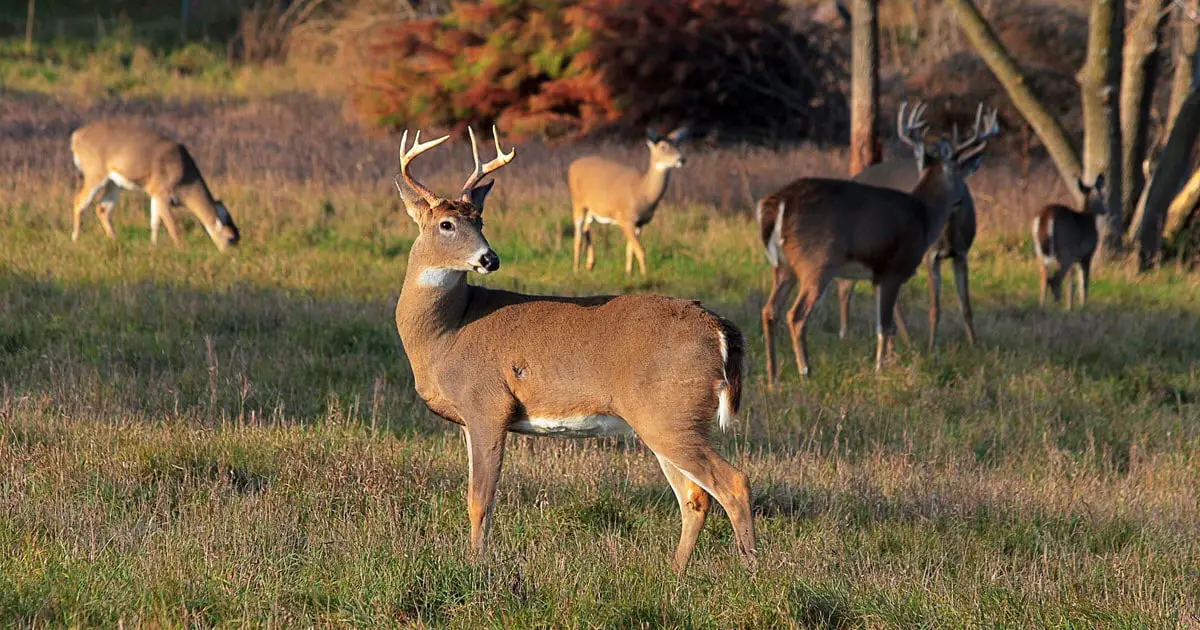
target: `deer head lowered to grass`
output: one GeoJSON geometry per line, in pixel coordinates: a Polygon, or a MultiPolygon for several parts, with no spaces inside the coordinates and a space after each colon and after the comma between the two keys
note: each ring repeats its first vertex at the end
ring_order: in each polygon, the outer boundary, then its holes
{"type": "Polygon", "coordinates": [[[494,127],[497,157],[481,165],[474,135],[470,131],[475,167],[456,199],[441,198],[410,175],[410,164],[418,156],[444,142],[447,136],[421,144],[418,134],[407,151],[407,132],[403,135],[397,187],[419,233],[412,246],[396,314],[396,325],[412,369],[417,393],[434,413],[463,427],[469,459],[468,505],[472,548],[477,557],[485,552],[491,514],[508,432],[572,438],[635,434],[653,451],[678,500],[684,525],[672,566],[683,574],[714,496],[730,516],[739,551],[753,564],[755,546],[748,480],[713,449],[710,433],[715,423],[727,427],[739,407],[742,377],[743,337],[733,324],[691,301],[657,296],[562,297],[526,295],[467,284],[467,272],[486,274],[499,270],[501,260],[482,233],[484,203],[494,183],[479,180],[514,160],[515,150],[503,153],[494,127]],[[400,184],[401,177],[415,194],[406,194],[400,184]]]}

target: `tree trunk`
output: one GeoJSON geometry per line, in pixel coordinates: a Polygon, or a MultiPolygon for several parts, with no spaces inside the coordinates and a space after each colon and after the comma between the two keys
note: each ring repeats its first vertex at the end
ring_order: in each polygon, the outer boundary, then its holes
{"type": "Polygon", "coordinates": [[[26,56],[31,56],[33,51],[33,38],[35,11],[35,0],[28,0],[27,18],[24,47],[26,56]]]}
{"type": "Polygon", "coordinates": [[[1079,158],[1060,122],[1049,112],[1031,90],[1016,63],[987,23],[972,0],[948,0],[948,4],[954,8],[958,24],[974,48],[1003,86],[1015,106],[1041,139],[1068,188],[1082,201],[1077,192],[1076,180],[1082,174],[1079,158]]]}
{"type": "Polygon", "coordinates": [[[1099,233],[1099,249],[1097,259],[1102,262],[1113,259],[1121,255],[1123,248],[1123,216],[1121,212],[1123,177],[1121,114],[1119,94],[1122,77],[1122,58],[1119,52],[1123,49],[1124,35],[1124,4],[1122,0],[1111,13],[1109,26],[1111,51],[1107,60],[1105,102],[1108,109],[1108,117],[1109,172],[1107,179],[1108,189],[1106,198],[1108,211],[1098,225],[1099,233]]]}
{"type": "Polygon", "coordinates": [[[878,0],[854,0],[852,11],[852,40],[851,144],[849,173],[851,177],[880,160],[881,148],[877,122],[879,105],[879,55],[877,18],[878,0]]]}
{"type": "Polygon", "coordinates": [[[1174,71],[1169,105],[1165,128],[1171,130],[1181,107],[1191,89],[1194,79],[1197,44],[1200,29],[1191,16],[1200,14],[1200,0],[1186,0],[1183,7],[1177,7],[1175,11],[1177,34],[1174,55],[1174,71]]]}
{"type": "Polygon", "coordinates": [[[1171,132],[1149,187],[1143,213],[1138,222],[1139,262],[1140,268],[1144,270],[1156,265],[1162,240],[1164,223],[1168,210],[1191,166],[1195,141],[1200,132],[1200,90],[1193,89],[1181,106],[1175,125],[1171,132]]]}
{"type": "Polygon", "coordinates": [[[1076,77],[1080,85],[1084,127],[1082,180],[1090,184],[1099,174],[1108,172],[1109,159],[1108,132],[1108,109],[1105,96],[1109,56],[1112,52],[1111,37],[1112,13],[1114,9],[1114,0],[1093,0],[1089,20],[1089,30],[1086,62],[1076,77]]]}
{"type": "Polygon", "coordinates": [[[1129,229],[1136,211],[1136,205],[1146,183],[1140,167],[1146,156],[1146,143],[1153,88],[1157,78],[1160,31],[1166,14],[1162,10],[1167,0],[1143,0],[1138,6],[1128,27],[1123,54],[1123,70],[1121,96],[1122,156],[1122,187],[1121,212],[1124,229],[1129,229]]]}

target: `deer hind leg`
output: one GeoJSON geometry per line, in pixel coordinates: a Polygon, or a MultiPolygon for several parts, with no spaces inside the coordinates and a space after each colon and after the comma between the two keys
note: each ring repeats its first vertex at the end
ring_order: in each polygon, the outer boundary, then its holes
{"type": "MultiPolygon", "coordinates": [[[[1070,267],[1060,263],[1056,270],[1048,276],[1047,283],[1056,302],[1061,302],[1063,298],[1063,290],[1062,281],[1070,267]]],[[[1070,307],[1068,304],[1068,311],[1070,307]]]]}
{"type": "Polygon", "coordinates": [[[855,284],[855,281],[851,279],[844,279],[838,278],[836,282],[839,304],[839,339],[845,339],[848,330],[849,322],[849,314],[850,304],[855,284]]]}
{"type": "Polygon", "coordinates": [[[911,344],[911,338],[908,331],[902,311],[901,305],[899,299],[897,299],[893,311],[894,319],[900,336],[906,344],[911,344]]]}
{"type": "Polygon", "coordinates": [[[877,332],[876,371],[881,371],[887,359],[888,350],[892,347],[896,329],[894,317],[894,308],[904,279],[897,277],[889,277],[876,280],[875,285],[877,320],[877,332]]]}
{"type": "Polygon", "coordinates": [[[1047,292],[1049,281],[1049,267],[1039,260],[1038,266],[1039,268],[1039,306],[1043,308],[1045,307],[1047,292]]]}
{"type": "Polygon", "coordinates": [[[774,342],[774,320],[781,317],[785,301],[796,281],[796,276],[790,267],[783,260],[773,268],[771,289],[762,311],[762,326],[766,348],[766,368],[768,388],[774,387],[777,374],[777,366],[774,342]]]}
{"type": "Polygon", "coordinates": [[[573,218],[574,226],[574,234],[573,271],[578,271],[580,259],[581,249],[584,243],[585,235],[585,213],[580,212],[573,218]]]}
{"type": "Polygon", "coordinates": [[[959,254],[952,259],[952,265],[959,304],[964,322],[968,343],[973,346],[975,342],[975,333],[973,323],[973,315],[969,293],[969,286],[968,263],[965,255],[959,254]]]}
{"type": "Polygon", "coordinates": [[[672,563],[672,568],[681,578],[685,572],[699,535],[704,525],[711,502],[710,495],[701,487],[685,475],[665,458],[656,454],[661,468],[677,499],[681,513],[682,525],[680,539],[672,563]]]}
{"type": "Polygon", "coordinates": [[[788,320],[794,352],[801,376],[806,377],[810,375],[810,367],[808,363],[807,346],[807,330],[808,320],[811,314],[833,275],[832,271],[822,270],[800,281],[798,295],[790,311],[788,320]]]}
{"type": "Polygon", "coordinates": [[[595,255],[594,244],[591,231],[592,227],[592,221],[590,217],[584,219],[583,233],[586,252],[586,261],[585,268],[589,271],[593,270],[595,262],[595,255]]]}
{"type": "Polygon", "coordinates": [[[104,179],[98,181],[93,178],[89,178],[85,176],[82,188],[76,193],[73,204],[73,223],[72,240],[77,241],[81,231],[82,215],[100,193],[107,183],[104,179]]]}
{"type": "Polygon", "coordinates": [[[165,225],[167,232],[175,247],[180,247],[180,242],[177,225],[171,209],[170,199],[161,197],[154,194],[151,198],[151,243],[157,243],[157,227],[156,223],[159,221],[165,225]]]}
{"type": "MultiPolygon", "coordinates": [[[[753,516],[750,504],[750,487],[746,476],[727,462],[704,440],[687,440],[661,444],[647,442],[647,446],[676,469],[685,477],[719,502],[731,520],[738,549],[752,571],[756,565],[756,552],[753,516]]],[[[700,523],[691,523],[698,533],[700,523]]],[[[681,574],[687,562],[677,569],[681,574]]],[[[680,552],[684,548],[681,541],[680,552]]]]}
{"type": "Polygon", "coordinates": [[[487,426],[482,424],[464,426],[464,434],[466,438],[469,465],[468,482],[468,512],[471,529],[471,547],[474,558],[478,560],[486,553],[497,487],[502,465],[505,446],[506,432],[502,427],[487,426]]]}
{"type": "Polygon", "coordinates": [[[116,234],[111,222],[111,215],[112,211],[120,199],[121,189],[114,183],[109,181],[105,186],[101,200],[96,206],[96,211],[98,219],[108,238],[112,239],[116,239],[116,234]]]}
{"type": "Polygon", "coordinates": [[[931,352],[935,345],[937,327],[940,320],[940,300],[942,280],[941,267],[941,261],[935,253],[929,255],[927,259],[930,300],[929,309],[929,329],[928,348],[931,352]]]}

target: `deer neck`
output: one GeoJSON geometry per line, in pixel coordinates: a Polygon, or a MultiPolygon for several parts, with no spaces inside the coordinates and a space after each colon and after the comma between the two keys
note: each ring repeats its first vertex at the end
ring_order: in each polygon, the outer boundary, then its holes
{"type": "Polygon", "coordinates": [[[925,234],[926,246],[931,245],[938,237],[954,209],[954,197],[956,193],[955,183],[941,164],[926,169],[922,173],[919,181],[913,192],[914,196],[923,202],[927,209],[926,236],[925,234]]]}
{"type": "Polygon", "coordinates": [[[215,200],[203,179],[198,178],[190,183],[178,186],[175,191],[175,195],[181,203],[189,209],[201,222],[206,231],[212,236],[222,227],[215,200]]]}
{"type": "Polygon", "coordinates": [[[650,208],[657,205],[665,191],[672,168],[668,167],[664,168],[651,161],[647,172],[644,174],[642,184],[642,196],[645,207],[650,208]]]}
{"type": "Polygon", "coordinates": [[[410,253],[403,286],[396,308],[395,316],[397,328],[406,352],[416,372],[440,354],[440,349],[451,343],[468,305],[469,297],[469,286],[466,282],[466,272],[433,267],[423,264],[423,245],[419,237],[410,253]]]}

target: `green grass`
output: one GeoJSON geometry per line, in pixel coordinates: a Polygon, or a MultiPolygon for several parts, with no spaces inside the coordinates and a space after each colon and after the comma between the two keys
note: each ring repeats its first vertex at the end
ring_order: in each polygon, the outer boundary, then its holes
{"type": "MultiPolygon", "coordinates": [[[[190,219],[185,249],[149,245],[144,200],[130,194],[116,211],[120,240],[107,241],[90,215],[79,243],[70,243],[67,184],[9,177],[0,188],[0,388],[0,625],[396,625],[472,627],[915,627],[1170,627],[1200,624],[1200,373],[1200,296],[1196,279],[1168,269],[1140,278],[1119,269],[1099,273],[1091,303],[1077,314],[1038,309],[1028,243],[1018,235],[984,235],[972,258],[979,347],[967,347],[951,294],[936,351],[905,347],[887,373],[873,374],[865,285],[856,299],[852,339],[837,341],[833,300],[823,303],[812,341],[816,377],[801,383],[786,352],[783,392],[764,391],[758,312],[767,287],[765,263],[746,218],[717,216],[705,208],[666,207],[646,232],[651,277],[625,279],[620,237],[601,233],[597,272],[572,276],[567,207],[521,194],[518,182],[487,214],[487,233],[505,263],[488,284],[545,293],[660,292],[704,300],[747,333],[749,385],[737,431],[720,437],[722,452],[751,476],[762,566],[751,576],[733,552],[732,531],[719,509],[710,518],[686,579],[676,580],[666,564],[678,534],[678,509],[651,455],[636,443],[510,439],[489,558],[478,566],[468,560],[463,439],[418,402],[391,316],[415,229],[383,190],[216,181],[243,231],[244,243],[220,256],[190,219]]],[[[910,328],[923,338],[924,274],[906,289],[910,328]]]]}

